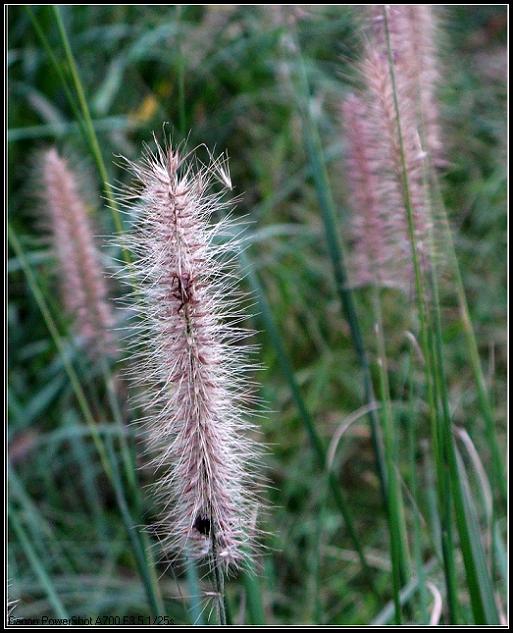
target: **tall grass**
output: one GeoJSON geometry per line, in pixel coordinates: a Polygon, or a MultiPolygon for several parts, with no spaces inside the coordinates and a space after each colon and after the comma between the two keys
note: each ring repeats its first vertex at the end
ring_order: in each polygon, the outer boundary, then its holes
{"type": "Polygon", "coordinates": [[[393,93],[400,157],[403,199],[408,221],[408,231],[414,268],[416,300],[420,324],[420,333],[426,369],[426,382],[434,387],[434,394],[430,398],[431,417],[434,426],[433,441],[437,467],[437,479],[439,483],[441,512],[443,525],[443,546],[446,569],[447,587],[451,610],[451,621],[458,622],[458,610],[456,593],[451,520],[450,497],[454,498],[455,513],[475,621],[480,624],[498,624],[498,616],[489,573],[485,562],[477,518],[472,515],[461,481],[461,467],[458,463],[450,415],[442,336],[439,293],[435,257],[431,258],[432,321],[428,316],[426,307],[428,296],[418,256],[415,220],[406,157],[394,61],[390,38],[388,8],[383,6],[383,17],[387,49],[387,56],[393,93]]]}

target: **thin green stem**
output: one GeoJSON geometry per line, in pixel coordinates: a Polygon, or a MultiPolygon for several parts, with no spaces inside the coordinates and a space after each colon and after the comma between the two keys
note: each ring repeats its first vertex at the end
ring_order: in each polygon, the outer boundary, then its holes
{"type": "Polygon", "coordinates": [[[21,523],[18,519],[17,513],[11,510],[8,515],[12,526],[19,540],[33,570],[48,596],[49,601],[53,608],[58,618],[63,619],[68,619],[68,614],[55,590],[52,581],[44,568],[25,531],[21,523]]]}
{"type": "Polygon", "coordinates": [[[110,474],[110,468],[101,437],[96,428],[96,422],[88,404],[87,399],[77,374],[68,357],[61,337],[43,294],[28,262],[14,229],[8,224],[8,239],[21,265],[32,293],[39,308],[52,339],[61,357],[64,368],[67,374],[81,411],[85,419],[98,452],[105,472],[110,474]]]}
{"type": "Polygon", "coordinates": [[[443,519],[442,529],[445,533],[444,559],[446,567],[446,577],[451,619],[451,624],[457,623],[457,599],[455,593],[452,533],[448,495],[450,490],[454,502],[456,518],[474,618],[478,624],[499,622],[490,576],[485,563],[485,559],[476,518],[472,515],[462,482],[452,430],[444,364],[438,285],[435,261],[431,255],[431,280],[433,328],[427,329],[428,323],[426,316],[424,285],[416,249],[415,228],[403,139],[395,73],[388,23],[388,8],[384,5],[383,13],[387,45],[387,55],[391,80],[400,152],[401,175],[404,203],[407,211],[409,236],[415,272],[417,300],[422,332],[423,351],[430,367],[438,398],[435,405],[439,453],[438,474],[444,496],[440,499],[443,519]]]}
{"type": "Polygon", "coordinates": [[[439,472],[439,477],[443,480],[440,489],[440,501],[442,517],[442,546],[444,559],[447,565],[448,595],[449,610],[452,618],[457,616],[458,611],[457,598],[457,578],[456,567],[453,554],[454,544],[452,516],[452,492],[450,471],[447,465],[448,461],[446,439],[447,431],[451,434],[450,440],[452,443],[452,425],[450,412],[442,345],[442,333],[439,302],[439,296],[436,265],[436,259],[431,257],[430,275],[432,299],[432,319],[433,329],[430,333],[430,347],[436,392],[439,397],[441,411],[440,415],[443,424],[438,437],[438,444],[441,455],[442,468],[439,472]]]}
{"type": "Polygon", "coordinates": [[[388,22],[388,9],[384,5],[383,12],[388,64],[391,82],[399,149],[400,175],[403,201],[407,217],[407,224],[414,274],[417,309],[419,319],[421,347],[424,355],[424,366],[433,446],[438,476],[437,481],[438,497],[442,512],[442,548],[444,559],[444,568],[451,622],[456,624],[459,619],[455,583],[453,545],[451,538],[452,532],[450,526],[451,518],[447,511],[449,500],[450,489],[446,484],[446,469],[444,455],[444,448],[441,442],[443,425],[437,404],[437,382],[435,376],[433,350],[426,305],[426,294],[416,241],[416,231],[405,151],[393,57],[388,22]]]}
{"type": "Polygon", "coordinates": [[[219,622],[220,625],[227,625],[227,615],[225,601],[225,586],[224,573],[220,563],[217,548],[217,541],[214,529],[214,520],[211,516],[210,526],[211,524],[211,532],[212,556],[211,554],[214,581],[216,592],[216,598],[219,622]]]}
{"type": "Polygon", "coordinates": [[[448,244],[447,252],[451,262],[455,281],[455,286],[463,329],[472,369],[477,387],[478,401],[485,423],[485,430],[491,456],[492,474],[495,490],[499,492],[500,496],[503,501],[507,498],[507,482],[504,463],[503,454],[498,441],[496,431],[496,422],[486,383],[474,329],[468,306],[463,280],[449,221],[435,170],[430,166],[431,186],[437,210],[440,214],[444,232],[444,236],[448,244]]]}
{"type": "Polygon", "coordinates": [[[362,377],[365,402],[370,406],[368,413],[372,443],[376,461],[376,467],[384,506],[387,507],[387,493],[386,470],[382,439],[380,435],[378,417],[376,412],[374,392],[368,358],[364,344],[352,290],[348,284],[343,248],[338,238],[338,229],[336,221],[336,213],[330,185],[321,141],[316,123],[311,114],[309,98],[310,90],[305,66],[298,43],[294,42],[294,47],[298,56],[300,72],[300,92],[302,99],[300,103],[303,122],[303,129],[307,151],[323,221],[326,241],[331,262],[337,290],[343,313],[349,325],[352,341],[360,367],[362,377]]]}
{"type": "Polygon", "coordinates": [[[247,277],[253,292],[257,299],[261,316],[265,324],[265,329],[271,340],[282,372],[288,384],[293,399],[305,428],[318,463],[322,471],[326,473],[330,490],[334,500],[344,520],[348,534],[356,551],[363,571],[371,589],[377,595],[372,578],[371,572],[365,556],[353,522],[352,515],[340,487],[340,483],[335,475],[331,470],[327,472],[326,451],[324,444],[316,429],[314,421],[303,399],[293,368],[286,350],[279,330],[259,279],[245,253],[239,252],[239,258],[242,269],[247,272],[247,277]]]}
{"type": "Polygon", "coordinates": [[[405,521],[401,490],[396,468],[397,456],[394,428],[393,414],[391,404],[387,362],[384,336],[382,311],[378,288],[373,287],[373,305],[376,322],[376,335],[378,351],[378,370],[380,389],[380,396],[383,403],[382,412],[384,445],[388,487],[387,491],[388,507],[388,522],[390,537],[390,543],[396,624],[401,624],[402,619],[400,599],[400,590],[408,578],[407,545],[405,521]]]}
{"type": "Polygon", "coordinates": [[[417,416],[415,406],[415,387],[412,357],[411,351],[408,358],[408,390],[409,408],[408,431],[409,467],[409,482],[413,504],[413,550],[415,562],[416,572],[419,582],[419,599],[421,616],[423,624],[428,624],[429,620],[427,606],[426,580],[422,560],[422,537],[419,508],[419,491],[417,477],[417,462],[416,457],[417,435],[417,416]]]}
{"type": "MultiPolygon", "coordinates": [[[[90,112],[89,107],[78,69],[60,13],[60,8],[52,4],[52,9],[54,14],[64,50],[73,85],[76,91],[86,130],[88,142],[95,161],[103,184],[104,192],[110,207],[116,231],[120,236],[123,232],[123,226],[118,206],[109,181],[107,171],[90,112]]],[[[130,263],[130,256],[127,250],[123,248],[123,255],[126,262],[130,263]]]]}

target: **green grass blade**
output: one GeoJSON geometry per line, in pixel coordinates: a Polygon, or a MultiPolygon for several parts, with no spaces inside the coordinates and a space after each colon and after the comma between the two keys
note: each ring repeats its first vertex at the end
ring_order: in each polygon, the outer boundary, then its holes
{"type": "Polygon", "coordinates": [[[90,429],[92,437],[101,459],[104,470],[108,474],[110,470],[103,442],[96,428],[96,422],[89,407],[87,399],[77,374],[66,353],[65,347],[54,320],[51,314],[44,296],[28,262],[14,229],[8,224],[8,239],[22,267],[30,289],[36,301],[52,339],[62,359],[64,367],[70,381],[81,411],[90,429]]]}
{"type": "MultiPolygon", "coordinates": [[[[431,431],[437,478],[438,499],[441,516],[442,537],[442,548],[444,559],[444,569],[451,623],[458,623],[459,613],[455,574],[454,547],[452,537],[450,487],[448,483],[447,460],[444,429],[445,422],[439,408],[439,390],[445,388],[444,377],[439,373],[440,357],[435,354],[433,337],[426,304],[427,293],[425,287],[424,275],[420,265],[419,255],[417,249],[415,222],[405,152],[392,47],[388,22],[388,6],[383,6],[383,18],[386,40],[387,58],[392,90],[396,129],[398,140],[400,164],[400,181],[402,196],[407,218],[407,227],[414,273],[416,303],[420,326],[420,338],[424,361],[425,377],[431,424],[431,431]]],[[[445,413],[447,401],[443,397],[445,413]]]]}
{"type": "Polygon", "coordinates": [[[461,320],[465,337],[468,353],[477,388],[478,400],[482,415],[485,422],[485,430],[491,456],[491,463],[494,488],[504,503],[507,498],[507,481],[505,473],[503,454],[498,442],[496,430],[496,422],[485,379],[475,333],[468,305],[461,271],[457,255],[451,228],[435,170],[430,168],[430,180],[432,195],[435,202],[438,214],[440,216],[447,248],[449,260],[452,266],[461,320]]]}
{"type": "Polygon", "coordinates": [[[373,287],[373,303],[376,322],[376,334],[378,353],[378,370],[380,386],[380,394],[383,405],[382,410],[385,457],[387,472],[387,490],[388,510],[387,514],[392,565],[392,574],[396,624],[400,624],[402,619],[400,597],[399,592],[409,575],[406,530],[404,508],[399,478],[397,472],[398,457],[397,453],[393,414],[391,405],[390,392],[383,326],[381,302],[379,295],[379,289],[373,287]]]}
{"type": "Polygon", "coordinates": [[[19,509],[19,514],[23,516],[27,529],[27,535],[36,554],[43,563],[55,560],[54,572],[69,572],[70,570],[68,562],[63,555],[62,544],[58,541],[53,525],[47,520],[38,507],[32,500],[24,486],[24,484],[18,477],[15,471],[10,465],[8,471],[9,492],[19,509]]]}
{"type": "Polygon", "coordinates": [[[459,617],[457,578],[456,565],[454,555],[454,544],[452,514],[452,491],[448,463],[447,433],[451,433],[449,441],[453,441],[451,429],[452,425],[444,364],[436,264],[434,258],[431,263],[431,272],[430,276],[432,296],[431,318],[430,323],[433,329],[428,332],[429,342],[430,366],[433,373],[434,390],[439,402],[436,412],[436,420],[438,439],[436,445],[439,452],[437,463],[438,469],[437,473],[439,492],[439,506],[441,514],[441,530],[442,550],[444,559],[448,600],[451,623],[456,622],[459,617]]]}
{"type": "Polygon", "coordinates": [[[116,499],[131,546],[139,574],[142,580],[150,607],[154,616],[162,615],[165,612],[163,606],[155,579],[152,573],[151,567],[148,563],[147,554],[143,546],[143,542],[140,536],[139,529],[132,517],[126,499],[124,492],[122,479],[119,471],[116,457],[112,445],[112,435],[106,438],[107,450],[112,468],[112,482],[115,493],[116,499]]]}
{"type": "Polygon", "coordinates": [[[476,624],[499,625],[499,617],[493,591],[492,581],[486,563],[486,559],[479,531],[477,516],[472,500],[462,460],[458,453],[453,440],[450,447],[449,458],[456,516],[456,520],[460,537],[460,546],[462,551],[474,618],[476,624]]]}
{"type": "MultiPolygon", "coordinates": [[[[52,4],[52,7],[65,54],[73,85],[77,94],[78,100],[84,123],[88,142],[103,184],[104,192],[110,207],[115,227],[118,234],[123,234],[123,226],[118,206],[109,181],[107,171],[90,112],[89,107],[76,62],[71,47],[61,16],[59,7],[52,4]]],[[[128,264],[130,261],[129,252],[123,249],[123,256],[128,264]]]]}
{"type": "MultiPolygon", "coordinates": [[[[81,411],[86,421],[97,449],[104,469],[114,486],[118,502],[141,575],[155,614],[163,613],[158,596],[158,590],[154,571],[147,558],[141,535],[133,529],[134,524],[130,516],[125,500],[119,474],[112,469],[116,464],[112,457],[107,455],[104,442],[98,430],[97,426],[78,376],[66,353],[65,347],[49,308],[32,270],[26,259],[20,243],[13,228],[8,225],[8,239],[21,265],[30,288],[57,349],[61,356],[65,370],[68,376],[81,411]]],[[[113,437],[109,436],[106,440],[109,447],[113,437]]],[[[123,438],[118,438],[123,443],[123,438]]]]}
{"type": "Polygon", "coordinates": [[[435,448],[438,452],[438,472],[441,489],[440,500],[444,519],[442,531],[448,595],[450,602],[452,624],[457,620],[453,551],[451,532],[450,510],[448,497],[449,489],[454,501],[456,519],[474,618],[477,624],[498,624],[498,615],[491,582],[481,541],[477,519],[470,502],[470,498],[463,479],[452,432],[444,363],[437,275],[434,257],[431,263],[431,288],[433,295],[432,309],[433,315],[433,331],[428,331],[424,301],[425,295],[415,243],[415,230],[402,135],[392,49],[388,24],[388,9],[384,6],[383,13],[387,44],[387,56],[393,90],[394,105],[400,148],[403,193],[408,219],[408,227],[415,273],[417,299],[423,334],[423,350],[426,357],[431,359],[431,369],[439,400],[441,411],[436,410],[437,427],[435,448]],[[450,488],[445,484],[450,478],[450,488]]]}
{"type": "Polygon", "coordinates": [[[494,556],[498,572],[505,587],[508,587],[508,556],[506,547],[504,543],[498,522],[495,522],[493,529],[493,544],[494,556]]]}
{"type": "Polygon", "coordinates": [[[246,608],[248,615],[248,620],[247,624],[256,625],[262,625],[266,624],[261,592],[261,585],[252,568],[243,573],[242,581],[244,586],[246,599],[246,608]]]}
{"type": "MultiPolygon", "coordinates": [[[[247,277],[253,293],[257,299],[261,317],[265,325],[265,329],[273,344],[281,370],[288,384],[294,402],[297,408],[308,435],[311,444],[320,467],[324,473],[327,467],[326,460],[326,451],[323,441],[318,433],[313,419],[304,401],[282,338],[261,284],[245,253],[240,252],[239,257],[242,269],[247,271],[247,277]]],[[[373,588],[371,573],[353,522],[352,516],[337,479],[330,470],[327,474],[329,486],[335,502],[343,517],[347,530],[358,556],[363,571],[369,582],[373,588]]]]}
{"type": "MultiPolygon", "coordinates": [[[[83,436],[76,434],[70,445],[74,458],[80,469],[82,488],[84,492],[84,501],[89,507],[91,514],[94,519],[99,537],[105,541],[108,539],[108,527],[99,492],[97,479],[95,475],[94,467],[91,463],[87,446],[83,436]]],[[[78,418],[74,410],[70,410],[63,420],[66,429],[73,431],[76,427],[80,425],[78,418]]]]}
{"type": "Polygon", "coordinates": [[[203,614],[203,610],[201,604],[202,594],[199,582],[197,566],[195,560],[187,554],[185,558],[186,574],[188,590],[189,609],[191,618],[191,624],[195,626],[200,626],[204,625],[203,614]]]}
{"type": "Polygon", "coordinates": [[[33,12],[31,8],[25,5],[24,8],[28,15],[36,33],[61,82],[68,102],[74,114],[78,124],[85,138],[87,139],[86,129],[84,125],[84,122],[80,114],[78,107],[67,80],[64,74],[60,63],[53,51],[49,43],[44,31],[39,22],[36,16],[33,12]]]}
{"type": "Polygon", "coordinates": [[[380,434],[378,417],[374,406],[375,398],[367,354],[365,348],[352,291],[348,284],[342,244],[339,240],[335,208],[328,176],[324,154],[317,126],[310,110],[309,85],[305,67],[297,42],[295,48],[298,54],[300,71],[298,92],[306,149],[325,231],[325,237],[332,266],[338,294],[344,315],[349,325],[352,341],[362,374],[365,403],[371,406],[368,413],[372,442],[376,460],[377,473],[379,478],[384,506],[387,505],[386,467],[382,441],[380,434]]]}
{"type": "MultiPolygon", "coordinates": [[[[58,138],[63,137],[81,130],[82,126],[78,123],[72,121],[70,122],[59,122],[14,128],[9,129],[7,133],[7,139],[8,143],[14,143],[19,141],[52,137],[58,138]]],[[[110,132],[114,130],[128,130],[136,127],[137,123],[130,121],[127,117],[114,116],[93,120],[93,126],[96,131],[106,131],[110,132]]]]}
{"type": "MultiPolygon", "coordinates": [[[[371,626],[382,626],[388,624],[393,617],[395,610],[395,606],[393,602],[389,602],[375,618],[370,622],[371,626]]],[[[419,578],[415,577],[400,591],[400,603],[403,606],[412,598],[419,589],[420,582],[419,578]]],[[[436,567],[437,559],[435,558],[427,562],[424,566],[424,575],[425,577],[436,567]]]]}
{"type": "Polygon", "coordinates": [[[409,485],[413,502],[413,549],[416,572],[419,584],[419,600],[422,623],[427,624],[429,621],[427,606],[427,594],[425,573],[422,561],[422,535],[419,509],[420,505],[416,458],[417,436],[417,425],[418,415],[415,403],[415,386],[412,357],[415,350],[411,350],[408,359],[408,396],[409,400],[408,415],[408,446],[409,468],[409,485]]]}
{"type": "MultiPolygon", "coordinates": [[[[434,332],[433,331],[436,379],[440,395],[444,428],[443,436],[441,437],[449,467],[450,483],[456,511],[456,522],[458,529],[474,617],[476,624],[495,624],[499,622],[490,575],[488,571],[476,513],[471,502],[466,479],[461,460],[458,455],[453,434],[443,351],[442,331],[436,261],[432,257],[431,276],[432,305],[434,332]]],[[[450,508],[446,508],[446,513],[450,514],[450,508]]]]}
{"type": "Polygon", "coordinates": [[[58,618],[64,619],[68,619],[68,614],[57,593],[50,577],[42,564],[40,559],[33,547],[21,523],[18,519],[17,513],[11,509],[8,516],[12,526],[19,540],[33,570],[40,582],[58,618]]]}

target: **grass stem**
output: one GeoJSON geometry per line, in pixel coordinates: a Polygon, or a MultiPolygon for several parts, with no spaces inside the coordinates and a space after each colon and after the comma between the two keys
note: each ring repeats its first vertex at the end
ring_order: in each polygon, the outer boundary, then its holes
{"type": "Polygon", "coordinates": [[[343,248],[338,236],[335,208],[328,176],[322,145],[317,127],[310,110],[310,90],[305,66],[297,41],[294,45],[299,63],[299,93],[305,143],[323,222],[327,247],[333,270],[337,290],[343,313],[349,325],[352,341],[359,364],[362,377],[365,403],[369,405],[368,416],[370,424],[371,438],[376,461],[376,466],[384,507],[387,507],[387,492],[386,469],[383,446],[375,404],[375,398],[368,358],[364,344],[352,290],[348,284],[343,248]]]}
{"type": "MultiPolygon", "coordinates": [[[[78,69],[62,19],[59,6],[52,5],[52,8],[64,50],[73,85],[76,91],[85,126],[87,138],[94,159],[102,182],[105,195],[111,211],[116,231],[119,236],[123,233],[123,226],[117,202],[114,196],[98,139],[91,115],[88,103],[78,69]]],[[[130,264],[130,254],[123,248],[123,256],[126,262],[130,264]]]]}
{"type": "Polygon", "coordinates": [[[388,523],[390,538],[390,547],[392,563],[392,571],[396,624],[401,624],[402,617],[401,613],[400,594],[401,587],[405,584],[408,577],[408,561],[405,517],[399,478],[397,472],[397,454],[393,415],[391,403],[383,324],[381,301],[378,288],[373,287],[373,305],[376,322],[376,335],[378,351],[378,370],[380,389],[380,396],[383,403],[382,410],[385,459],[387,474],[388,523]]]}
{"type": "MultiPolygon", "coordinates": [[[[294,402],[298,410],[320,468],[325,472],[328,467],[326,461],[326,449],[322,440],[318,433],[313,419],[305,403],[295,376],[293,368],[286,350],[279,330],[259,279],[246,254],[241,252],[239,257],[243,270],[247,271],[247,277],[252,290],[257,299],[260,313],[265,325],[265,329],[273,344],[281,370],[288,384],[294,402]]],[[[340,483],[334,473],[330,469],[326,474],[330,490],[334,500],[344,520],[348,534],[356,551],[364,574],[373,592],[377,594],[372,578],[371,572],[357,534],[349,507],[340,487],[340,483]]]]}
{"type": "Polygon", "coordinates": [[[425,301],[427,296],[417,252],[415,227],[403,138],[393,57],[388,22],[388,6],[383,6],[383,16],[386,36],[388,65],[391,79],[400,155],[401,177],[404,204],[407,212],[408,230],[414,268],[416,295],[421,331],[422,346],[426,361],[428,384],[432,379],[439,400],[430,402],[431,415],[436,424],[436,431],[433,435],[436,439],[437,465],[442,517],[442,535],[446,580],[450,610],[451,624],[456,624],[459,618],[455,582],[455,573],[449,493],[453,497],[460,542],[474,617],[477,624],[499,622],[489,575],[486,567],[478,528],[466,501],[459,470],[451,424],[445,374],[441,330],[439,298],[434,258],[431,257],[431,283],[434,329],[429,326],[425,301]]]}

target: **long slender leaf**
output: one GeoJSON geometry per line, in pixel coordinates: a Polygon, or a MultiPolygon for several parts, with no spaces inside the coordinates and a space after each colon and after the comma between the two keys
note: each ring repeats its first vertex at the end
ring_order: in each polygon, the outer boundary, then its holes
{"type": "MultiPolygon", "coordinates": [[[[427,295],[423,272],[421,268],[417,245],[416,230],[408,169],[406,163],[403,129],[401,120],[393,54],[388,21],[388,6],[383,5],[383,20],[386,40],[387,58],[392,90],[396,129],[399,148],[400,166],[400,181],[404,207],[406,211],[408,236],[414,273],[415,287],[415,295],[420,326],[420,337],[424,360],[425,379],[430,413],[432,442],[438,476],[437,481],[438,496],[441,513],[441,535],[445,578],[451,619],[451,623],[458,623],[459,614],[451,520],[451,502],[450,495],[453,489],[448,485],[447,459],[444,430],[447,425],[447,415],[443,419],[439,409],[439,391],[445,388],[445,379],[440,370],[440,356],[435,354],[433,336],[430,326],[429,317],[426,305],[427,295]]],[[[444,402],[444,414],[447,414],[447,400],[443,398],[444,402]]]]}
{"type": "Polygon", "coordinates": [[[35,551],[21,523],[18,518],[16,511],[11,510],[8,515],[12,526],[18,537],[34,572],[38,578],[52,605],[58,618],[64,619],[68,619],[68,614],[63,604],[56,591],[52,581],[49,575],[45,569],[39,557],[35,551]]]}
{"type": "Polygon", "coordinates": [[[309,84],[299,45],[295,42],[294,49],[299,59],[300,74],[298,91],[299,103],[302,115],[305,143],[325,231],[325,236],[331,261],[337,289],[343,312],[349,324],[353,345],[357,355],[362,375],[365,402],[370,406],[368,414],[378,476],[380,481],[383,504],[387,507],[387,490],[385,458],[379,428],[379,423],[374,404],[375,398],[367,354],[365,348],[352,291],[348,283],[343,250],[338,235],[335,207],[329,182],[324,154],[316,124],[311,112],[309,84]]]}
{"type": "MultiPolygon", "coordinates": [[[[265,329],[273,344],[281,369],[290,389],[293,400],[296,405],[320,467],[324,472],[327,466],[326,461],[326,449],[322,440],[318,433],[310,413],[304,401],[280,332],[276,324],[262,286],[245,253],[241,252],[239,256],[242,269],[247,271],[247,277],[253,292],[257,299],[261,316],[265,324],[265,329]]],[[[328,471],[327,475],[330,489],[336,504],[344,519],[348,533],[358,555],[362,569],[372,588],[374,589],[371,573],[355,528],[351,513],[340,487],[340,484],[332,471],[328,471]]]]}

